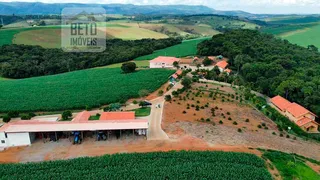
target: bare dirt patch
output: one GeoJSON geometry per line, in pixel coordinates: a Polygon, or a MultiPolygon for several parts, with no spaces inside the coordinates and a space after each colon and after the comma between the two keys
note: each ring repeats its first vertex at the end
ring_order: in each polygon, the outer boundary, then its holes
{"type": "Polygon", "coordinates": [[[275,124],[268,118],[252,107],[244,103],[244,101],[240,102],[240,96],[230,87],[222,87],[218,85],[207,84],[207,88],[205,84],[196,84],[191,91],[185,92],[178,97],[174,98],[172,102],[166,102],[164,110],[164,117],[162,127],[171,139],[179,139],[181,135],[188,135],[203,140],[212,146],[221,146],[225,145],[232,146],[241,146],[257,148],[274,149],[286,152],[300,154],[304,156],[319,160],[320,158],[320,144],[316,142],[306,141],[291,135],[287,136],[284,132],[279,132],[275,124]],[[210,96],[210,89],[216,89],[218,86],[220,94],[210,96]],[[215,109],[213,114],[211,109],[215,109]],[[282,133],[282,137],[278,136],[282,133]],[[199,107],[197,111],[197,106],[199,107]]]}

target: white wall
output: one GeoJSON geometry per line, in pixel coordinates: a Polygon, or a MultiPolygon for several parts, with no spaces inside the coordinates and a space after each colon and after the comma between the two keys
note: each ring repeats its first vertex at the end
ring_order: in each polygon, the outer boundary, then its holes
{"type": "Polygon", "coordinates": [[[171,64],[160,63],[156,63],[150,62],[150,68],[173,68],[173,65],[171,64]]]}
{"type": "Polygon", "coordinates": [[[8,146],[18,146],[31,145],[30,137],[29,133],[7,133],[8,146]]]}

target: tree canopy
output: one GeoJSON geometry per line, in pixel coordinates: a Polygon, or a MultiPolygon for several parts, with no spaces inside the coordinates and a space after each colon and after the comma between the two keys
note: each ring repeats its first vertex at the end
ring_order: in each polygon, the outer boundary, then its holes
{"type": "Polygon", "coordinates": [[[21,45],[5,45],[0,47],[0,76],[11,78],[24,78],[38,76],[49,75],[67,72],[77,70],[108,65],[116,63],[129,61],[143,55],[151,54],[154,50],[162,49],[176,44],[181,43],[181,39],[167,38],[169,39],[147,39],[126,41],[118,39],[111,39],[106,41],[106,51],[99,53],[74,53],[64,52],[60,49],[46,49],[39,46],[21,45]]]}
{"type": "Polygon", "coordinates": [[[232,69],[237,70],[244,81],[244,85],[248,86],[253,89],[271,97],[279,94],[290,100],[298,103],[320,115],[320,54],[315,46],[310,46],[306,48],[291,44],[286,40],[282,40],[268,34],[264,34],[257,31],[249,30],[233,30],[225,33],[214,36],[211,40],[206,40],[198,45],[198,54],[206,56],[213,55],[222,55],[229,58],[229,63],[232,69]]]}
{"type": "Polygon", "coordinates": [[[136,64],[133,62],[125,62],[127,63],[123,63],[121,67],[121,68],[124,73],[130,73],[134,72],[136,68],[136,64]]]}

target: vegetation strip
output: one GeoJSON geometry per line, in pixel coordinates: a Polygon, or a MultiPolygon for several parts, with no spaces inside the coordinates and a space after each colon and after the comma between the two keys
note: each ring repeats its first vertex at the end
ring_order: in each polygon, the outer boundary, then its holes
{"type": "Polygon", "coordinates": [[[269,159],[275,166],[280,173],[283,180],[301,179],[308,180],[316,180],[320,179],[320,175],[318,174],[305,164],[306,159],[300,156],[296,156],[295,154],[289,154],[277,151],[267,150],[269,151],[264,152],[263,157],[269,159]]]}
{"type": "Polygon", "coordinates": [[[145,153],[123,154],[107,155],[99,157],[89,158],[81,158],[69,160],[37,163],[15,164],[0,165],[0,172],[3,179],[9,178],[10,179],[73,179],[76,177],[81,177],[81,179],[166,179],[217,179],[244,180],[248,179],[271,180],[271,175],[266,169],[264,161],[260,158],[252,154],[227,152],[163,152],[145,153]]]}

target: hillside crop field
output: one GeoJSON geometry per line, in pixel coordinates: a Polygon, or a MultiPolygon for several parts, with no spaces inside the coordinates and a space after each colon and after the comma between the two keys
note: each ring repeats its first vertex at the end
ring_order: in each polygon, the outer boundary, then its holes
{"type": "Polygon", "coordinates": [[[206,38],[201,38],[190,40],[186,40],[184,41],[180,44],[169,47],[164,49],[158,50],[153,53],[149,55],[139,57],[134,60],[150,60],[155,58],[159,56],[166,56],[183,57],[197,54],[197,47],[198,43],[211,38],[207,37],[204,37],[206,38]]]}
{"type": "MultiPolygon", "coordinates": [[[[306,159],[302,157],[294,155],[295,154],[289,154],[281,152],[275,151],[271,151],[269,150],[263,154],[263,157],[269,159],[275,166],[280,173],[282,178],[285,180],[299,179],[308,180],[318,180],[320,179],[320,175],[308,166],[305,163],[306,159]]],[[[317,162],[317,164],[320,164],[320,162],[317,162]]]]}
{"type": "MultiPolygon", "coordinates": [[[[60,26],[49,26],[45,27],[36,27],[22,28],[6,29],[0,30],[0,46],[6,44],[12,44],[15,39],[15,36],[26,31],[31,31],[29,32],[40,30],[61,29],[60,28],[60,26]]],[[[36,32],[35,35],[37,35],[36,32]]],[[[59,37],[60,39],[60,36],[59,37]]]]}
{"type": "Polygon", "coordinates": [[[215,179],[222,180],[226,179],[233,180],[242,180],[251,179],[268,180],[272,179],[270,174],[266,169],[264,161],[260,158],[252,154],[227,152],[165,152],[143,153],[123,154],[107,155],[99,157],[87,158],[89,157],[69,160],[22,164],[8,164],[0,165],[0,171],[2,178],[7,179],[71,179],[161,179],[215,179]]]}
{"type": "Polygon", "coordinates": [[[97,68],[93,69],[77,71],[56,75],[47,76],[17,80],[0,80],[0,87],[1,91],[0,96],[0,112],[15,111],[47,111],[71,109],[90,107],[98,107],[102,105],[121,101],[125,102],[127,99],[139,96],[139,91],[143,89],[153,92],[168,80],[169,76],[175,72],[173,70],[159,69],[140,70],[136,72],[128,74],[122,74],[120,68],[97,68]]]}
{"type": "Polygon", "coordinates": [[[281,37],[288,40],[290,42],[294,44],[298,44],[298,45],[306,47],[309,45],[314,45],[319,48],[320,48],[320,35],[319,37],[320,29],[320,25],[315,26],[305,29],[300,31],[299,30],[295,32],[288,34],[280,35],[280,37],[281,37]]]}

